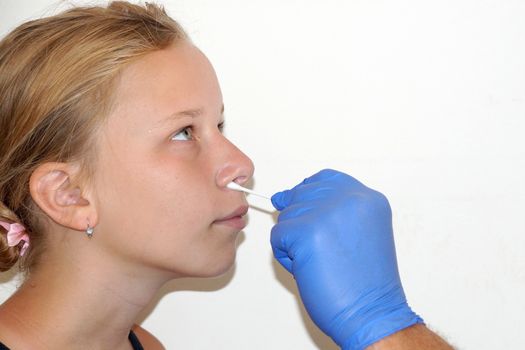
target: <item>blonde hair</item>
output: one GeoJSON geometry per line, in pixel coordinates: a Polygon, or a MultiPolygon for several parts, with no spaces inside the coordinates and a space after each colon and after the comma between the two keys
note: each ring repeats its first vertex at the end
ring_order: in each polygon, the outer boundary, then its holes
{"type": "MultiPolygon", "coordinates": [[[[20,267],[27,272],[37,263],[45,246],[41,213],[32,200],[29,190],[29,180],[32,172],[44,162],[77,162],[81,166],[83,178],[88,180],[93,170],[90,166],[94,158],[94,135],[112,106],[116,80],[120,71],[130,62],[146,54],[166,47],[181,40],[190,40],[179,24],[167,15],[163,7],[154,4],[136,5],[123,1],[113,1],[106,6],[76,7],[56,15],[27,22],[16,28],[0,42],[0,220],[24,225],[32,243],[20,262],[20,267]]],[[[19,260],[22,243],[15,247],[8,247],[4,228],[0,226],[0,271],[7,271],[19,260]]]]}

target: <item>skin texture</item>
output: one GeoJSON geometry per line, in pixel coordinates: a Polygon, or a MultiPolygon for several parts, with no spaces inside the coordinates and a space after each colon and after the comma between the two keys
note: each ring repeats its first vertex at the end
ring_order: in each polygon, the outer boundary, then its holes
{"type": "Polygon", "coordinates": [[[374,344],[366,348],[366,350],[452,350],[454,349],[436,334],[423,325],[419,324],[410,327],[386,337],[374,344]]]}
{"type": "MultiPolygon", "coordinates": [[[[191,44],[184,42],[141,58],[123,71],[117,90],[116,107],[97,134],[98,146],[95,179],[89,184],[77,183],[78,167],[73,163],[45,163],[33,173],[30,183],[31,195],[41,210],[49,217],[48,244],[41,263],[14,295],[0,307],[0,339],[13,349],[131,349],[127,336],[138,315],[165,282],[183,276],[217,276],[228,270],[234,262],[238,234],[242,227],[218,221],[240,208],[242,214],[248,209],[244,194],[225,188],[229,182],[245,183],[253,174],[253,163],[222,135],[219,125],[223,122],[223,103],[220,88],[214,70],[205,56],[191,44]],[[83,233],[88,223],[96,228],[92,240],[83,233]],[[190,109],[201,109],[201,114],[177,114],[190,109]]],[[[163,349],[151,335],[138,329],[139,339],[148,344],[147,349],[163,349]]],[[[244,220],[238,216],[235,222],[241,226],[244,220]]]]}

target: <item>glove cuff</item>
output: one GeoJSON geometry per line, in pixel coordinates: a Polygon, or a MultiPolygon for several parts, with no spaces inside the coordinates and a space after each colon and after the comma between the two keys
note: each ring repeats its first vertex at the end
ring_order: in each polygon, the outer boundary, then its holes
{"type": "Polygon", "coordinates": [[[424,320],[410,309],[407,304],[407,307],[396,311],[389,314],[384,317],[375,320],[367,324],[351,336],[348,342],[345,343],[342,347],[343,350],[362,350],[374,343],[386,337],[410,326],[417,324],[424,324],[424,320]]]}

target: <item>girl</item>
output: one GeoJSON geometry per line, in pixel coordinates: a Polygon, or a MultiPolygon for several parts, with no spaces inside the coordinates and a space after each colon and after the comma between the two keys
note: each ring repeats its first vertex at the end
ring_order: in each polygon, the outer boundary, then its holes
{"type": "Polygon", "coordinates": [[[253,174],[253,163],[222,135],[224,106],[217,78],[209,61],[192,43],[184,31],[161,7],[151,4],[140,6],[117,0],[106,7],[75,8],[54,16],[24,23],[0,42],[0,271],[6,271],[19,262],[26,275],[25,282],[0,308],[0,339],[4,348],[29,349],[162,349],[161,343],[133,322],[165,281],[184,276],[217,276],[229,269],[234,262],[237,236],[245,225],[244,216],[248,209],[244,194],[226,188],[229,182],[245,183],[253,174]]]}

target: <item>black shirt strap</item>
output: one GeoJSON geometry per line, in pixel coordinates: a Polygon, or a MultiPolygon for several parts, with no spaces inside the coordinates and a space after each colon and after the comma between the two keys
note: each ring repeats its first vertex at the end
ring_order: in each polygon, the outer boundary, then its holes
{"type": "MultiPolygon", "coordinates": [[[[137,337],[133,331],[130,331],[128,339],[129,339],[132,345],[134,350],[144,350],[143,346],[142,346],[137,337]]],[[[1,348],[0,350],[2,350],[1,348]]]]}

